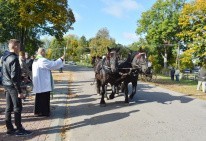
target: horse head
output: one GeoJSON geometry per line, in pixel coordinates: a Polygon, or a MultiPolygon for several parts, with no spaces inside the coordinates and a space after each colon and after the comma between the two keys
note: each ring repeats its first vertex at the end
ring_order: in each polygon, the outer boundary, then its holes
{"type": "Polygon", "coordinates": [[[132,61],[132,67],[140,70],[143,72],[145,72],[147,70],[148,66],[147,67],[146,53],[142,52],[138,52],[140,53],[137,53],[134,57],[132,61]]]}
{"type": "Polygon", "coordinates": [[[94,68],[95,65],[95,62],[96,58],[94,55],[91,59],[91,64],[94,68]]]}
{"type": "Polygon", "coordinates": [[[116,73],[118,70],[118,53],[120,49],[118,48],[107,48],[108,50],[108,52],[105,59],[105,64],[110,68],[112,73],[116,73]]]}

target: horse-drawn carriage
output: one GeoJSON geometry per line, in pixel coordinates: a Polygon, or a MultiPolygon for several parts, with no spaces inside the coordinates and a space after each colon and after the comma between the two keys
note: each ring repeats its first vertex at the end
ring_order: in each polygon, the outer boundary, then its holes
{"type": "Polygon", "coordinates": [[[125,103],[129,104],[129,99],[133,99],[133,98],[136,93],[137,82],[139,73],[141,72],[145,72],[147,69],[147,64],[146,57],[144,52],[136,52],[129,54],[127,60],[126,60],[119,64],[118,61],[118,55],[119,49],[117,48],[108,49],[108,53],[105,58],[96,62],[95,63],[94,67],[97,93],[101,94],[100,106],[106,106],[106,104],[104,98],[106,97],[109,99],[113,99],[116,93],[117,94],[118,94],[120,89],[125,95],[125,103]],[[132,92],[129,96],[128,94],[128,85],[131,81],[132,85],[132,92]],[[107,94],[107,90],[108,84],[110,84],[112,92],[111,93],[108,98],[107,94]]]}
{"type": "Polygon", "coordinates": [[[149,82],[155,82],[157,78],[157,76],[155,72],[154,73],[153,69],[149,68],[144,72],[139,73],[140,80],[146,81],[149,82]]]}

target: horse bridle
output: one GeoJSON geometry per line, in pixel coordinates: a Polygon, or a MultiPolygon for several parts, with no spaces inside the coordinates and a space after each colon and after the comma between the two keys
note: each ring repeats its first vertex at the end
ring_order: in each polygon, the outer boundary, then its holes
{"type": "MultiPolygon", "coordinates": [[[[146,64],[146,61],[140,62],[140,59],[141,59],[142,55],[145,55],[145,53],[140,53],[135,56],[139,60],[138,63],[135,66],[138,67],[140,69],[142,65],[145,65],[146,64]],[[140,63],[139,62],[140,62],[140,63]]],[[[136,60],[136,62],[138,61],[136,60]]]]}
{"type": "Polygon", "coordinates": [[[107,52],[109,53],[107,54],[105,59],[104,62],[107,60],[109,61],[109,66],[107,65],[103,65],[104,68],[108,70],[111,70],[111,66],[110,68],[111,62],[110,64],[111,60],[109,59],[114,57],[113,54],[117,53],[112,51],[111,52],[107,52]]]}

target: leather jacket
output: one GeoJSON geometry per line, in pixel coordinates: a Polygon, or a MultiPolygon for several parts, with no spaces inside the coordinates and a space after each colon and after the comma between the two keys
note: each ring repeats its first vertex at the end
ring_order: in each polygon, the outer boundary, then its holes
{"type": "Polygon", "coordinates": [[[5,52],[3,57],[2,60],[2,83],[5,88],[14,88],[16,89],[18,93],[21,93],[22,92],[20,87],[21,81],[21,70],[18,57],[15,53],[11,52],[5,52]]]}

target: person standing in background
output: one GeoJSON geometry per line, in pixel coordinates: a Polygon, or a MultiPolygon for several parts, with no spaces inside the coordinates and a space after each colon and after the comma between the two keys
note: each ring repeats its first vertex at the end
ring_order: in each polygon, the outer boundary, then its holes
{"type": "Polygon", "coordinates": [[[175,74],[174,74],[177,82],[178,81],[179,81],[180,70],[177,68],[175,70],[175,74]]]}
{"type": "Polygon", "coordinates": [[[203,65],[198,73],[198,81],[197,90],[200,90],[201,85],[202,87],[202,91],[205,92],[206,92],[206,85],[205,87],[206,83],[206,65],[203,65]]]}
{"type": "Polygon", "coordinates": [[[34,115],[39,116],[50,116],[50,93],[53,89],[53,81],[52,77],[51,70],[59,69],[64,66],[63,65],[64,55],[60,58],[55,61],[51,61],[45,58],[46,54],[45,49],[41,48],[39,48],[35,59],[32,66],[32,71],[33,89],[33,93],[37,94],[35,96],[34,115]]]}
{"type": "Polygon", "coordinates": [[[2,71],[3,75],[2,83],[5,89],[6,98],[6,102],[5,119],[7,130],[6,134],[9,135],[17,134],[15,135],[17,136],[24,136],[32,134],[32,132],[24,129],[21,123],[22,102],[22,98],[24,98],[20,87],[21,79],[21,70],[18,57],[20,49],[20,41],[16,39],[12,39],[8,41],[9,52],[5,53],[2,59],[3,59],[2,71]],[[15,124],[17,128],[18,129],[14,129],[13,125],[11,121],[11,114],[12,110],[14,112],[15,124]]]}
{"type": "Polygon", "coordinates": [[[172,67],[170,72],[171,80],[173,80],[174,81],[175,69],[172,67]]]}
{"type": "Polygon", "coordinates": [[[34,59],[34,57],[33,56],[29,57],[29,55],[26,51],[25,53],[26,63],[30,71],[32,71],[32,66],[34,59]]]}
{"type": "Polygon", "coordinates": [[[22,78],[22,79],[25,83],[30,82],[30,80],[32,76],[31,72],[28,67],[26,63],[25,52],[21,51],[20,50],[19,57],[19,61],[21,69],[22,75],[21,74],[22,78]]]}

